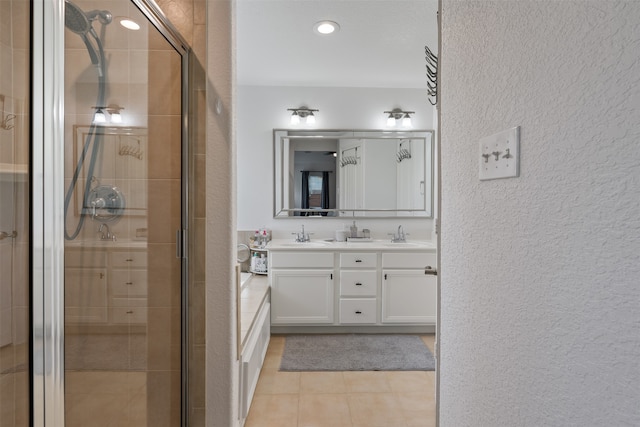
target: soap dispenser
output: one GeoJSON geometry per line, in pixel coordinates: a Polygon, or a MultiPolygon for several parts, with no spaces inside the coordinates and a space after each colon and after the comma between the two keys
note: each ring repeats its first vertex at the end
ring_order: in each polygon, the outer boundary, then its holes
{"type": "Polygon", "coordinates": [[[356,221],[353,221],[353,225],[350,228],[350,237],[352,238],[356,238],[357,236],[357,230],[356,221]]]}

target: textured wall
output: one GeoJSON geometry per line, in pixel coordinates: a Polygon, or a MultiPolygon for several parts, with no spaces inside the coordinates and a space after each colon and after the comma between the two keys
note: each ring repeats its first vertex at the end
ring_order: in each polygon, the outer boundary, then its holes
{"type": "Polygon", "coordinates": [[[232,143],[232,87],[233,47],[232,26],[233,2],[229,0],[207,0],[207,66],[206,97],[207,109],[205,166],[206,170],[206,216],[204,232],[206,236],[205,252],[206,320],[206,427],[232,427],[238,424],[238,365],[235,352],[236,346],[235,323],[235,284],[234,279],[236,228],[235,199],[233,195],[235,188],[235,150],[232,143]]]}
{"type": "Polygon", "coordinates": [[[442,218],[440,408],[441,426],[567,426],[640,425],[640,162],[640,1],[460,1],[442,0],[442,218]],[[513,180],[478,181],[478,139],[515,125],[521,125],[521,176],[513,180]]]}

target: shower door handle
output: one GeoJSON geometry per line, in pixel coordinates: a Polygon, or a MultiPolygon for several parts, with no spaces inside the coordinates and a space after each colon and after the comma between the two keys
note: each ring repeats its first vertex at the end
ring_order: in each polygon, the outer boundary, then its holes
{"type": "Polygon", "coordinates": [[[186,246],[186,230],[177,230],[176,233],[176,258],[185,258],[187,257],[186,246]]]}
{"type": "Polygon", "coordinates": [[[176,258],[181,258],[182,256],[182,230],[177,230],[176,233],[176,258]]]}

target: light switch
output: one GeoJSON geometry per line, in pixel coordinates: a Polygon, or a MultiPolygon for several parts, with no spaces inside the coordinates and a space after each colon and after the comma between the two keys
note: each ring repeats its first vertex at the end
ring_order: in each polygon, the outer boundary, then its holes
{"type": "Polygon", "coordinates": [[[485,180],[514,177],[519,176],[519,126],[517,126],[487,137],[481,138],[479,142],[479,180],[485,180]]]}

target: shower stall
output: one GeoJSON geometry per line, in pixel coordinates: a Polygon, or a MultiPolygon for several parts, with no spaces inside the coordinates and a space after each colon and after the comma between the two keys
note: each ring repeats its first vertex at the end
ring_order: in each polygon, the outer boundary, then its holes
{"type": "Polygon", "coordinates": [[[0,104],[2,108],[0,144],[0,427],[35,426],[188,426],[188,260],[186,253],[188,230],[188,122],[189,46],[152,0],[0,0],[0,104]]]}

